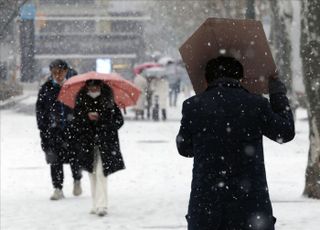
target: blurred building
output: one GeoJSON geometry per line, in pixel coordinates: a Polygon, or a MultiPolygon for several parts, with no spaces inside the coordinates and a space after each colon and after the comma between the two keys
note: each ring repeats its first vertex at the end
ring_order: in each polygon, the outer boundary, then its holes
{"type": "Polygon", "coordinates": [[[130,78],[133,64],[144,58],[145,52],[145,46],[143,38],[144,28],[144,24],[149,18],[140,11],[136,10],[132,11],[117,11],[117,8],[112,7],[111,1],[105,0],[35,0],[37,11],[35,21],[35,56],[36,64],[35,75],[42,76],[48,73],[48,65],[54,59],[59,58],[66,59],[79,73],[96,70],[96,65],[97,59],[111,60],[111,69],[121,74],[127,78],[130,78]]]}
{"type": "Polygon", "coordinates": [[[16,60],[15,55],[13,51],[15,46],[17,42],[17,38],[16,34],[17,28],[14,22],[15,22],[14,18],[18,15],[18,10],[13,7],[18,5],[18,0],[8,2],[10,1],[0,1],[0,18],[1,16],[0,25],[0,82],[11,80],[12,73],[15,68],[16,63],[13,63],[13,60],[16,60]]]}
{"type": "Polygon", "coordinates": [[[1,0],[0,3],[0,18],[1,16],[0,25],[0,101],[4,100],[12,96],[17,95],[22,93],[22,86],[17,83],[17,69],[19,56],[17,55],[18,51],[19,43],[17,34],[18,28],[15,19],[18,15],[19,9],[26,0],[17,0],[5,1],[1,0]]]}

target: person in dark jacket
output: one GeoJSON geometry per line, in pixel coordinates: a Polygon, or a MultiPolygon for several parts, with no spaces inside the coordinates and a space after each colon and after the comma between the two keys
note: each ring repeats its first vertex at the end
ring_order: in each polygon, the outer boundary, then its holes
{"type": "Polygon", "coordinates": [[[106,177],[111,174],[117,171],[125,168],[124,162],[120,150],[118,130],[123,124],[123,118],[120,110],[114,101],[112,89],[101,81],[97,80],[88,80],[77,96],[74,111],[74,118],[73,123],[76,152],[78,152],[80,164],[83,168],[89,172],[89,177],[91,185],[91,190],[93,202],[91,213],[103,216],[107,214],[107,198],[106,177]]]}
{"type": "Polygon", "coordinates": [[[286,95],[286,89],[284,85],[278,78],[276,74],[269,77],[269,89],[270,101],[262,96],[250,93],[240,85],[239,81],[243,76],[243,66],[234,58],[221,56],[209,61],[206,66],[205,75],[208,85],[205,91],[186,100],[183,104],[181,126],[176,141],[178,150],[181,155],[187,157],[194,157],[193,176],[188,211],[186,217],[189,230],[225,230],[229,229],[238,230],[274,230],[275,219],[273,213],[269,195],[265,169],[262,140],[263,136],[280,143],[284,143],[293,139],[295,134],[293,116],[286,95]]]}
{"type": "Polygon", "coordinates": [[[42,85],[39,91],[36,106],[36,110],[37,124],[40,131],[41,142],[41,146],[46,155],[46,160],[48,164],[50,164],[52,184],[54,188],[54,192],[50,199],[53,200],[58,200],[64,198],[63,191],[62,192],[64,178],[63,167],[63,163],[70,163],[72,174],[74,181],[73,194],[76,196],[80,195],[82,191],[80,182],[81,178],[81,174],[76,156],[72,152],[68,144],[68,140],[70,135],[69,130],[73,114],[73,111],[68,107],[58,101],[57,98],[61,88],[61,86],[65,80],[65,77],[68,70],[68,65],[64,60],[56,59],[50,65],[51,77],[42,85]]]}

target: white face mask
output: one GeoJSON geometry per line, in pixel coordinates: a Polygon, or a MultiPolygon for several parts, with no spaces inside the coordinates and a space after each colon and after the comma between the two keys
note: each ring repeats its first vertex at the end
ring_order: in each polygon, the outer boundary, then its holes
{"type": "Polygon", "coordinates": [[[88,91],[87,95],[88,95],[93,98],[95,98],[99,96],[100,96],[101,92],[100,91],[94,92],[88,91]]]}

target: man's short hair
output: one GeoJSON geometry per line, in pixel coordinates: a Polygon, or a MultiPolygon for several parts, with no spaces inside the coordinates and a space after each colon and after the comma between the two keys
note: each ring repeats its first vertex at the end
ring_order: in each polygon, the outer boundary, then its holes
{"type": "Polygon", "coordinates": [[[65,61],[61,59],[57,59],[53,61],[52,61],[49,66],[50,71],[53,71],[51,70],[56,69],[67,70],[69,67],[66,61],[65,61]]]}
{"type": "Polygon", "coordinates": [[[207,83],[209,83],[216,79],[224,77],[239,79],[243,78],[243,67],[241,63],[236,59],[232,57],[222,56],[218,56],[220,57],[214,58],[212,59],[207,62],[205,70],[205,76],[207,83]]]}

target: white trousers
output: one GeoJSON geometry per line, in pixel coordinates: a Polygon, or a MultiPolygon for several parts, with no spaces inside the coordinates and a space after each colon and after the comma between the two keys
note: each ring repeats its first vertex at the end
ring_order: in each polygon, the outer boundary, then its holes
{"type": "Polygon", "coordinates": [[[94,162],[93,173],[89,173],[89,176],[91,188],[92,201],[93,201],[92,205],[92,209],[95,210],[99,208],[107,208],[107,179],[104,175],[103,172],[101,156],[99,149],[95,146],[94,152],[95,158],[94,162]]]}

